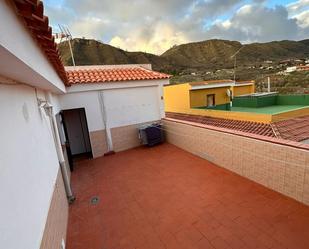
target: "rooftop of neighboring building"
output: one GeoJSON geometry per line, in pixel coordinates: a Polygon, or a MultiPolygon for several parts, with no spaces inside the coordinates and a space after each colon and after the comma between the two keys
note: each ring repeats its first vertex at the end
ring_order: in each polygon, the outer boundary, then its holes
{"type": "Polygon", "coordinates": [[[236,81],[236,82],[233,80],[227,79],[225,80],[212,80],[196,82],[191,82],[187,83],[191,85],[192,86],[196,86],[211,85],[226,84],[239,86],[237,85],[243,85],[254,84],[255,82],[251,80],[243,81],[236,81]]]}
{"type": "Polygon", "coordinates": [[[300,105],[270,105],[272,106],[258,107],[231,107],[231,111],[238,112],[245,112],[261,114],[272,114],[270,115],[277,114],[287,112],[295,110],[299,110],[305,108],[306,108],[306,106],[300,105]]]}
{"type": "Polygon", "coordinates": [[[280,95],[275,92],[257,93],[246,95],[236,96],[233,100],[233,105],[230,111],[243,112],[257,113],[268,114],[277,114],[304,109],[308,109],[308,115],[309,113],[309,95],[304,94],[302,95],[280,95]]]}
{"type": "Polygon", "coordinates": [[[229,83],[227,84],[232,84],[235,82],[232,80],[211,80],[207,81],[193,82],[191,82],[187,83],[190,84],[192,86],[210,85],[213,84],[224,84],[229,83]]]}
{"type": "Polygon", "coordinates": [[[196,87],[207,86],[205,87],[218,86],[233,86],[251,85],[255,84],[255,81],[251,80],[240,81],[236,81],[228,79],[225,79],[221,80],[212,80],[193,82],[186,82],[182,83],[169,85],[172,86],[182,85],[186,84],[191,86],[192,88],[196,87]]]}
{"type": "Polygon", "coordinates": [[[106,65],[88,66],[66,67],[66,71],[69,85],[81,84],[98,83],[104,83],[129,81],[148,80],[154,80],[169,79],[171,75],[169,75],[151,70],[151,65],[137,64],[131,65],[106,65]]]}
{"type": "Polygon", "coordinates": [[[209,117],[205,116],[188,114],[176,113],[167,112],[166,115],[169,118],[177,119],[186,121],[199,123],[211,126],[249,133],[269,137],[275,137],[292,141],[301,142],[305,141],[309,139],[309,115],[304,116],[276,122],[269,124],[249,121],[245,121],[229,119],[209,117]]]}

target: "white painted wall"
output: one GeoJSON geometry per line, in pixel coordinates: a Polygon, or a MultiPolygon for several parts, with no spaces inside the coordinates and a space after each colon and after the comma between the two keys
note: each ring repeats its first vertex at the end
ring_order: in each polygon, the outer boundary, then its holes
{"type": "Polygon", "coordinates": [[[107,120],[107,124],[109,128],[124,126],[129,125],[142,123],[161,119],[160,112],[160,107],[158,99],[158,86],[151,86],[149,87],[129,88],[119,89],[105,90],[103,95],[105,106],[107,120]]]}
{"type": "Polygon", "coordinates": [[[58,99],[62,110],[68,109],[81,108],[85,108],[87,120],[89,131],[93,131],[100,130],[104,129],[104,125],[101,113],[99,98],[98,93],[99,92],[93,91],[89,92],[84,92],[70,93],[63,95],[59,95],[58,99]]]}
{"type": "Polygon", "coordinates": [[[59,93],[65,91],[65,86],[46,56],[23,23],[17,15],[13,7],[10,3],[10,1],[0,1],[0,74],[6,76],[15,80],[39,87],[39,88],[51,90],[59,93]]]}
{"type": "Polygon", "coordinates": [[[126,81],[122,82],[118,82],[97,84],[87,84],[75,85],[67,88],[67,93],[58,97],[61,108],[64,109],[85,108],[89,131],[93,131],[105,129],[106,132],[109,150],[113,149],[111,134],[111,128],[137,124],[159,120],[165,116],[164,108],[163,89],[163,85],[169,84],[169,80],[163,80],[126,81]]]}
{"type": "MultiPolygon", "coordinates": [[[[56,178],[59,167],[56,152],[48,118],[43,111],[41,113],[37,105],[35,92],[33,88],[24,86],[6,85],[0,85],[0,113],[1,117],[0,128],[0,219],[0,247],[14,249],[34,249],[39,248],[45,225],[56,178]]],[[[43,97],[44,93],[38,92],[39,97],[43,97]]]]}
{"type": "Polygon", "coordinates": [[[59,95],[54,94],[50,94],[50,101],[53,107],[54,114],[58,114],[61,110],[62,109],[59,101],[59,95]]]}
{"type": "Polygon", "coordinates": [[[61,107],[63,109],[85,108],[89,130],[90,131],[101,130],[105,128],[102,115],[102,105],[101,105],[99,93],[103,91],[105,107],[107,116],[107,124],[110,128],[134,124],[156,120],[163,118],[165,114],[164,110],[163,85],[169,82],[164,80],[161,81],[140,81],[124,82],[105,84],[90,84],[78,85],[67,88],[67,94],[58,95],[58,99],[61,107]]]}

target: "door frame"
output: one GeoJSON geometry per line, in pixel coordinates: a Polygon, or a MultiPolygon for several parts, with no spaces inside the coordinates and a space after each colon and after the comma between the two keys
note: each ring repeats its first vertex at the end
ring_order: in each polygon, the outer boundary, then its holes
{"type": "MultiPolygon", "coordinates": [[[[74,156],[77,156],[81,154],[76,155],[72,155],[68,133],[68,131],[64,116],[66,111],[82,111],[85,117],[85,121],[86,131],[84,131],[88,133],[89,144],[90,146],[90,152],[82,153],[83,154],[88,154],[89,156],[89,158],[93,158],[93,154],[91,142],[90,137],[90,133],[89,131],[87,117],[85,108],[73,108],[69,109],[65,109],[60,111],[61,118],[66,141],[65,143],[67,151],[68,161],[69,161],[70,169],[72,172],[74,169],[73,164],[73,160],[74,156]]],[[[83,137],[84,141],[86,139],[83,131],[83,137]]]]}
{"type": "Polygon", "coordinates": [[[206,97],[206,102],[207,106],[206,104],[207,107],[212,107],[216,106],[215,98],[215,94],[207,94],[206,97]],[[213,97],[213,105],[212,106],[208,105],[208,99],[209,97],[213,97]]]}

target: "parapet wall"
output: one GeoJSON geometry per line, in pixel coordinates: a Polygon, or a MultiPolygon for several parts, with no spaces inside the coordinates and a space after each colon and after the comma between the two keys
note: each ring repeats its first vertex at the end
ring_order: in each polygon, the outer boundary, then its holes
{"type": "Polygon", "coordinates": [[[241,132],[236,132],[220,128],[216,128],[212,129],[205,125],[176,120],[166,118],[163,122],[168,142],[218,165],[265,186],[308,205],[309,205],[309,147],[308,145],[255,135],[251,135],[241,132]]]}
{"type": "Polygon", "coordinates": [[[284,95],[270,94],[272,95],[258,96],[236,96],[233,101],[233,106],[238,107],[251,107],[256,108],[269,106],[276,105],[296,105],[309,106],[309,96],[308,94],[296,95],[284,95]]]}

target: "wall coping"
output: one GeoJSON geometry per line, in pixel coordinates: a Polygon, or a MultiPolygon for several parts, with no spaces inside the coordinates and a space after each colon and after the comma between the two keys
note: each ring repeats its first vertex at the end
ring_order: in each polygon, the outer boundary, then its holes
{"type": "Polygon", "coordinates": [[[287,146],[300,149],[307,150],[309,151],[309,144],[306,144],[298,142],[287,140],[276,138],[269,137],[255,134],[239,131],[229,129],[202,124],[188,121],[181,120],[170,118],[163,118],[162,120],[189,125],[196,127],[203,128],[210,130],[221,132],[229,134],[236,135],[248,138],[259,140],[276,144],[281,145],[287,146]]]}

